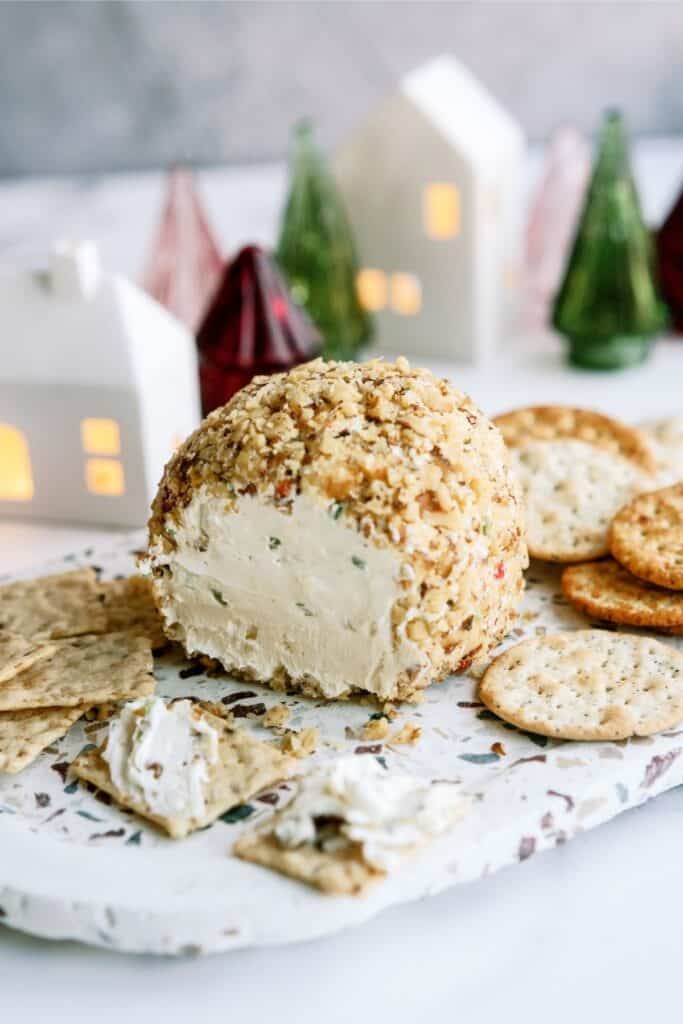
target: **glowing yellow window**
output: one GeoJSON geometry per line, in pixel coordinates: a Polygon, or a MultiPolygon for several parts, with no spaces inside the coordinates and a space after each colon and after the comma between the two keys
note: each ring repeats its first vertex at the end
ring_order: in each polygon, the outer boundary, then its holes
{"type": "Polygon", "coordinates": [[[34,488],[28,444],[22,432],[13,426],[0,423],[0,500],[15,501],[30,501],[34,493],[34,488]]]}
{"type": "Polygon", "coordinates": [[[110,456],[120,454],[121,446],[119,424],[112,419],[87,418],[81,421],[81,436],[83,448],[89,454],[110,456]]]}
{"type": "Polygon", "coordinates": [[[391,306],[396,313],[405,316],[411,316],[416,314],[420,311],[422,304],[422,295],[420,281],[416,276],[410,273],[401,272],[392,274],[391,283],[391,306]]]}
{"type": "Polygon", "coordinates": [[[460,231],[460,201],[458,189],[454,185],[445,183],[431,183],[424,188],[423,197],[423,214],[424,230],[429,237],[440,240],[456,237],[460,231]]]}
{"type": "Polygon", "coordinates": [[[365,309],[374,312],[381,310],[386,306],[388,293],[387,276],[382,270],[374,268],[364,268],[357,274],[356,285],[358,297],[361,304],[365,309]]]}
{"type": "Polygon", "coordinates": [[[86,483],[88,491],[96,495],[111,496],[121,496],[125,491],[125,484],[123,466],[118,460],[91,458],[86,461],[86,483]]]}

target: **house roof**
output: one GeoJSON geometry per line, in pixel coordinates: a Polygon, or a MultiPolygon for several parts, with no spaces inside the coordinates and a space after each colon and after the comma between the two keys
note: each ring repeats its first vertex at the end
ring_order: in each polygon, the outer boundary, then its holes
{"type": "Polygon", "coordinates": [[[3,363],[3,380],[65,382],[103,387],[132,387],[152,371],[157,381],[163,378],[166,362],[178,357],[184,347],[192,347],[191,337],[184,327],[145,293],[123,278],[86,266],[83,281],[78,279],[79,268],[70,257],[52,265],[52,272],[39,273],[10,269],[0,271],[0,308],[3,324],[0,352],[3,363]]]}
{"type": "Polygon", "coordinates": [[[453,57],[444,54],[422,65],[405,76],[401,84],[401,92],[432,125],[449,144],[456,148],[476,167],[490,167],[492,160],[509,150],[520,150],[524,143],[523,133],[517,122],[474,76],[471,72],[453,57]]]}

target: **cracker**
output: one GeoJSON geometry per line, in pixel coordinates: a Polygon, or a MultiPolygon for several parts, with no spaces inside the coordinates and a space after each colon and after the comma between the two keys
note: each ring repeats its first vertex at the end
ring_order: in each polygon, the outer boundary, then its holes
{"type": "Polygon", "coordinates": [[[89,708],[88,703],[68,708],[50,708],[0,712],[0,772],[17,773],[33,762],[42,751],[54,741],[64,736],[69,729],[89,708]]]}
{"type": "Polygon", "coordinates": [[[15,633],[4,632],[0,634],[0,684],[6,682],[23,670],[44,659],[54,653],[56,649],[55,644],[45,641],[30,641],[15,633]]]}
{"type": "Polygon", "coordinates": [[[144,696],[152,693],[155,686],[151,649],[147,640],[124,633],[111,633],[102,635],[84,636],[55,642],[55,653],[34,665],[0,686],[0,710],[47,707],[71,707],[87,702],[90,706],[114,700],[144,696]]]}
{"type": "Polygon", "coordinates": [[[657,466],[652,446],[641,430],[591,410],[555,405],[520,408],[498,416],[493,421],[501,432],[508,447],[512,448],[522,446],[533,440],[555,441],[565,439],[576,439],[621,456],[633,462],[646,472],[651,473],[657,466]]]}
{"type": "Polygon", "coordinates": [[[479,686],[480,699],[499,717],[527,731],[561,739],[590,740],[620,740],[635,736],[646,736],[683,721],[683,655],[672,647],[650,637],[597,630],[582,630],[526,640],[508,649],[491,663],[479,686]]]}
{"type": "Polygon", "coordinates": [[[173,838],[183,838],[193,831],[211,824],[222,814],[234,807],[244,803],[261,790],[290,775],[296,762],[282,754],[270,745],[254,738],[246,731],[232,726],[229,722],[202,709],[201,714],[219,734],[219,761],[209,766],[209,779],[204,783],[205,813],[199,817],[162,816],[151,811],[145,802],[120,791],[113,783],[107,762],[101,757],[101,749],[83,752],[71,765],[71,771],[77,777],[92,784],[115,799],[121,806],[129,808],[162,828],[173,838]]]}
{"type": "Polygon", "coordinates": [[[99,588],[106,616],[106,631],[128,631],[148,638],[154,651],[170,643],[164,633],[162,619],[154,602],[152,585],[149,580],[141,576],[138,575],[101,583],[99,588]]]}
{"type": "Polygon", "coordinates": [[[562,440],[558,441],[533,441],[511,451],[511,464],[525,495],[527,518],[527,542],[530,556],[544,560],[560,562],[582,562],[608,554],[608,531],[611,520],[618,510],[636,494],[646,489],[649,478],[630,462],[624,458],[581,441],[562,440]]]}
{"type": "Polygon", "coordinates": [[[573,606],[588,615],[614,623],[669,632],[683,628],[683,594],[667,591],[636,578],[613,559],[607,559],[568,567],[564,570],[561,582],[563,592],[573,606]]]}
{"type": "Polygon", "coordinates": [[[65,573],[28,580],[17,581],[0,587],[0,632],[13,632],[32,639],[55,639],[104,632],[106,628],[106,616],[98,596],[96,573],[92,568],[84,568],[65,573]]]}
{"type": "Polygon", "coordinates": [[[614,557],[633,574],[646,581],[674,590],[683,591],[683,482],[663,489],[638,496],[619,511],[612,522],[609,534],[610,549],[614,557]]]}
{"type": "Polygon", "coordinates": [[[337,895],[360,895],[374,882],[384,878],[385,874],[366,864],[362,856],[360,844],[351,843],[333,852],[327,852],[310,845],[294,848],[283,847],[270,829],[266,831],[259,830],[247,832],[234,844],[233,853],[242,859],[277,871],[291,878],[313,885],[327,893],[337,895]]]}
{"type": "Polygon", "coordinates": [[[656,470],[659,483],[663,486],[683,480],[683,417],[675,416],[647,422],[640,425],[641,430],[648,440],[653,448],[656,462],[656,470]]]}

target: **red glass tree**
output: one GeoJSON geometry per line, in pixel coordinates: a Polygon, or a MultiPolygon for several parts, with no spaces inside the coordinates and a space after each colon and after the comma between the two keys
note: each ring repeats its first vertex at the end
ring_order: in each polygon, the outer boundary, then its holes
{"type": "Polygon", "coordinates": [[[202,402],[204,415],[228,401],[231,396],[257,375],[284,371],[317,355],[323,343],[320,335],[304,311],[292,300],[282,276],[272,259],[258,246],[247,246],[241,250],[225,271],[223,278],[199,330],[197,338],[199,354],[202,402]]]}
{"type": "Polygon", "coordinates": [[[660,285],[664,298],[668,305],[671,319],[671,326],[678,333],[683,333],[683,192],[682,192],[658,232],[656,238],[656,245],[660,285]]]}
{"type": "Polygon", "coordinates": [[[144,289],[194,332],[197,328],[216,287],[225,263],[198,196],[192,171],[177,166],[169,171],[166,196],[156,237],[150,251],[142,282],[144,289]]]}

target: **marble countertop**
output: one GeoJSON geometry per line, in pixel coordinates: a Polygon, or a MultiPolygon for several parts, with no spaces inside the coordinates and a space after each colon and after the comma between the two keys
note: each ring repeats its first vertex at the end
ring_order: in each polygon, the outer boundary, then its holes
{"type": "MultiPolygon", "coordinates": [[[[477,1024],[525,1021],[542,1016],[556,1022],[605,1019],[625,1022],[671,1015],[678,968],[683,897],[679,866],[683,849],[683,791],[677,790],[557,849],[484,881],[386,913],[363,927],[315,943],[195,960],[168,961],[122,956],[66,943],[48,943],[0,929],[0,1007],[25,1021],[136,1021],[162,1019],[168,1024],[199,1014],[204,1021],[261,1022],[289,1012],[302,1024],[323,1020],[414,1021],[418,1015],[477,1024]]],[[[160,204],[160,175],[135,175],[87,180],[0,182],[0,262],[42,264],[49,242],[58,235],[85,235],[99,242],[107,265],[134,276],[139,274],[160,204]]],[[[437,365],[491,412],[529,400],[581,401],[632,419],[680,410],[683,373],[683,342],[663,341],[647,368],[618,375],[593,375],[565,369],[558,345],[543,337],[512,342],[492,370],[437,365]]],[[[202,191],[227,253],[246,241],[273,242],[284,186],[284,169],[278,165],[205,171],[201,176],[202,191]]],[[[107,530],[0,521],[0,572],[11,571],[107,538],[107,530]]],[[[652,140],[637,147],[635,161],[647,217],[656,223],[666,211],[683,177],[683,140],[652,140]]],[[[529,184],[538,174],[539,154],[534,153],[529,164],[529,184]]]]}

